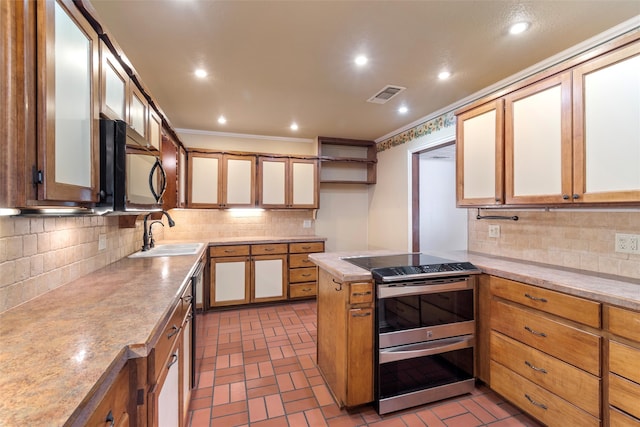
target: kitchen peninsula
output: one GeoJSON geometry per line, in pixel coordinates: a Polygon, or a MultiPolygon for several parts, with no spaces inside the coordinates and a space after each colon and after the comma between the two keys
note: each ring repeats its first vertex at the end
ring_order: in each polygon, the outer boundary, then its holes
{"type": "MultiPolygon", "coordinates": [[[[553,425],[551,418],[564,414],[579,425],[601,425],[602,419],[612,419],[637,410],[638,392],[622,393],[620,383],[635,378],[613,364],[625,354],[619,347],[633,355],[640,355],[640,342],[635,325],[640,325],[640,283],[634,280],[462,251],[429,254],[462,262],[471,262],[482,271],[477,281],[475,293],[476,331],[475,376],[507,399],[544,423],[553,425]],[[526,362],[537,368],[543,366],[549,375],[540,379],[533,375],[526,362]],[[578,393],[576,384],[583,384],[584,390],[578,393]],[[562,377],[561,387],[552,383],[562,377]],[[544,408],[529,401],[543,402],[544,408]]],[[[372,294],[368,300],[353,301],[353,295],[363,295],[361,286],[370,286],[375,295],[372,273],[346,262],[343,257],[389,255],[390,251],[314,253],[309,258],[319,267],[318,322],[318,365],[339,404],[349,407],[373,401],[375,332],[373,314],[379,301],[372,294]]],[[[640,369],[637,357],[628,361],[637,373],[640,369]]]]}

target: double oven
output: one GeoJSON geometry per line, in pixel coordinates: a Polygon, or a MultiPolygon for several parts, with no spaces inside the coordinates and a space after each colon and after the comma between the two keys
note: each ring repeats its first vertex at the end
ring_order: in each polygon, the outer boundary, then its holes
{"type": "Polygon", "coordinates": [[[480,272],[471,263],[447,260],[422,254],[403,254],[375,257],[356,257],[343,259],[351,263],[370,270],[376,282],[376,308],[375,401],[377,412],[383,414],[470,392],[474,387],[474,354],[475,330],[474,275],[480,272]]]}

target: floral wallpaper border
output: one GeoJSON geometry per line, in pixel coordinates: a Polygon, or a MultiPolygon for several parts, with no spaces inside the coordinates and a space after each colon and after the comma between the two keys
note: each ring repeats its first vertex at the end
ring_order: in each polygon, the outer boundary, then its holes
{"type": "Polygon", "coordinates": [[[431,120],[420,124],[403,132],[378,143],[376,146],[377,152],[385,151],[391,148],[411,141],[419,137],[433,133],[447,127],[454,126],[456,123],[456,119],[453,111],[451,111],[431,120]]]}

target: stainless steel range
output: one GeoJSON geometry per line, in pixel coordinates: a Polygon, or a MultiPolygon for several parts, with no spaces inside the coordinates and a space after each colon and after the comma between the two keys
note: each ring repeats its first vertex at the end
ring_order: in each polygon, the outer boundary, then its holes
{"type": "Polygon", "coordinates": [[[378,413],[383,414],[470,392],[474,387],[474,345],[475,327],[474,280],[472,276],[481,272],[470,263],[454,261],[417,253],[396,255],[342,258],[348,262],[371,271],[376,283],[376,332],[377,348],[375,368],[375,402],[378,413]]]}

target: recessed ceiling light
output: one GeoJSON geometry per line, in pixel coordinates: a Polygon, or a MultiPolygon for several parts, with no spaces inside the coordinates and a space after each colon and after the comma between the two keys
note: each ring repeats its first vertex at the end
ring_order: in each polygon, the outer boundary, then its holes
{"type": "Polygon", "coordinates": [[[222,114],[221,116],[219,116],[217,120],[219,124],[224,124],[228,121],[227,120],[222,114]]]}
{"type": "Polygon", "coordinates": [[[295,122],[290,125],[290,129],[294,131],[298,130],[298,126],[295,122]]]}
{"type": "Polygon", "coordinates": [[[196,69],[194,73],[198,78],[203,78],[207,76],[209,74],[203,69],[196,69]]]}
{"type": "Polygon", "coordinates": [[[527,30],[528,29],[530,24],[527,22],[519,22],[517,23],[512,25],[509,30],[510,34],[519,34],[527,30]]]}
{"type": "Polygon", "coordinates": [[[402,106],[398,108],[398,112],[402,114],[404,114],[408,112],[408,108],[406,106],[402,106]]]}
{"type": "Polygon", "coordinates": [[[442,80],[448,79],[451,75],[452,74],[448,71],[443,71],[438,74],[438,78],[442,80]]]}
{"type": "Polygon", "coordinates": [[[363,55],[360,55],[356,57],[354,61],[356,65],[361,66],[365,65],[368,61],[368,59],[367,57],[363,55]]]}

